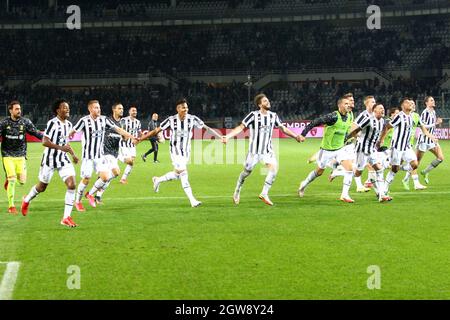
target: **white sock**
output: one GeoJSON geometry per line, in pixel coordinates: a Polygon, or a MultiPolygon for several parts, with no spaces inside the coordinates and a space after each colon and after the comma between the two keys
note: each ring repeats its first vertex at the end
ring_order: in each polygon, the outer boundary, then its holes
{"type": "Polygon", "coordinates": [[[188,173],[185,171],[183,171],[180,175],[181,184],[183,188],[185,193],[189,199],[190,202],[192,203],[196,201],[196,200],[193,195],[191,187],[188,180],[188,173]]]}
{"type": "Polygon", "coordinates": [[[73,205],[75,197],[75,190],[70,190],[69,188],[66,192],[65,197],[65,198],[64,219],[70,216],[73,208],[73,205]]]}
{"type": "Polygon", "coordinates": [[[277,174],[275,171],[269,170],[269,171],[266,177],[262,191],[261,195],[267,195],[272,185],[275,180],[277,174]]]}
{"type": "Polygon", "coordinates": [[[410,164],[409,163],[405,163],[407,164],[403,164],[401,167],[401,170],[405,171],[409,171],[408,172],[412,170],[412,168],[410,164]]]}
{"type": "Polygon", "coordinates": [[[420,185],[420,183],[419,178],[417,174],[412,174],[411,176],[413,180],[414,186],[416,187],[420,185]]]}
{"type": "Polygon", "coordinates": [[[173,171],[166,173],[165,175],[157,178],[158,183],[159,182],[163,182],[167,181],[176,180],[180,178],[180,176],[176,173],[173,171]]]}
{"type": "Polygon", "coordinates": [[[376,178],[374,186],[375,192],[378,193],[380,199],[384,194],[385,196],[385,184],[383,174],[383,170],[378,170],[380,171],[376,171],[376,178]]]}
{"type": "Polygon", "coordinates": [[[349,198],[349,192],[354,174],[353,171],[345,171],[344,174],[343,185],[341,197],[345,198],[349,198]]]}
{"type": "Polygon", "coordinates": [[[314,170],[310,172],[304,181],[306,182],[305,187],[305,189],[307,185],[308,185],[318,177],[315,171],[316,170],[314,170]]]}
{"type": "Polygon", "coordinates": [[[404,182],[409,182],[410,177],[411,175],[410,171],[407,171],[404,178],[403,179],[404,182]]]}
{"type": "MultiPolygon", "coordinates": [[[[364,187],[362,183],[361,176],[357,177],[358,176],[354,176],[354,179],[356,183],[358,189],[362,189],[364,187]]],[[[345,177],[345,174],[344,175],[345,177]]]]}
{"type": "Polygon", "coordinates": [[[376,173],[375,171],[368,171],[368,177],[366,181],[366,183],[374,181],[376,181],[377,178],[376,173]]]}
{"type": "Polygon", "coordinates": [[[103,197],[102,196],[105,191],[109,186],[111,182],[114,177],[112,178],[111,178],[106,182],[102,188],[98,190],[96,195],[99,197],[103,197]]]}
{"type": "Polygon", "coordinates": [[[77,189],[75,200],[76,203],[79,203],[82,197],[84,192],[87,187],[88,186],[81,181],[80,182],[77,189]]]}
{"type": "Polygon", "coordinates": [[[36,197],[39,193],[36,189],[36,186],[33,186],[28,194],[24,199],[24,201],[28,203],[36,197]]]}
{"type": "Polygon", "coordinates": [[[432,161],[427,167],[424,171],[424,173],[428,173],[435,168],[440,165],[443,161],[439,159],[436,159],[432,161]]]}
{"type": "Polygon", "coordinates": [[[238,193],[240,192],[243,184],[244,184],[245,180],[251,173],[251,171],[247,171],[245,168],[240,174],[238,178],[237,184],[236,185],[235,192],[238,193]]]}
{"type": "Polygon", "coordinates": [[[90,195],[94,195],[98,190],[103,189],[105,185],[108,182],[104,182],[100,177],[94,184],[94,185],[89,192],[90,195]]]}
{"type": "Polygon", "coordinates": [[[395,177],[396,173],[392,172],[394,171],[389,171],[386,177],[385,181],[387,185],[386,184],[386,188],[385,192],[387,193],[390,185],[391,185],[395,177]]]}
{"type": "Polygon", "coordinates": [[[126,180],[128,176],[131,172],[133,168],[133,166],[129,165],[127,165],[121,178],[121,180],[126,180]]]}

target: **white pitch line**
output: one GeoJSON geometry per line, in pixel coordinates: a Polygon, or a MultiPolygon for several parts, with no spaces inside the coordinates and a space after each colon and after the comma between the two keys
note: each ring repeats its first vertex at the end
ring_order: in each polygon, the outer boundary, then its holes
{"type": "MultiPolygon", "coordinates": [[[[118,202],[140,200],[159,200],[182,199],[186,199],[186,196],[153,196],[151,195],[144,197],[122,197],[106,198],[105,202],[118,202]]],[[[450,191],[424,191],[412,192],[402,191],[400,192],[392,192],[391,195],[395,197],[396,195],[403,196],[415,196],[421,194],[425,196],[435,195],[442,194],[450,194],[450,191]]],[[[340,193],[338,192],[318,192],[310,193],[306,192],[304,199],[307,199],[315,197],[325,198],[334,196],[339,197],[340,193]]],[[[203,195],[198,195],[198,199],[223,199],[232,198],[232,194],[227,195],[217,195],[213,196],[203,195]]],[[[301,201],[296,192],[285,194],[270,194],[270,197],[276,198],[277,197],[290,197],[299,198],[299,201],[301,201]]],[[[258,197],[256,193],[252,195],[241,195],[241,198],[253,198],[258,197]]],[[[60,202],[64,200],[60,199],[46,199],[45,202],[60,202]]],[[[0,203],[6,203],[8,200],[0,200],[0,203]]]]}
{"type": "Polygon", "coordinates": [[[20,262],[0,262],[0,264],[6,264],[6,269],[4,273],[3,278],[0,284],[0,300],[12,300],[14,288],[18,274],[19,269],[20,265],[20,262]]]}

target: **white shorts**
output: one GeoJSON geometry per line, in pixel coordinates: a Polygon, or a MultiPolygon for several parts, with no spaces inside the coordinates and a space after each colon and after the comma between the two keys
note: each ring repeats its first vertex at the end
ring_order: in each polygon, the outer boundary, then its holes
{"type": "Polygon", "coordinates": [[[118,160],[117,158],[112,155],[107,154],[109,155],[104,155],[104,159],[106,164],[106,168],[107,166],[109,170],[118,169],[119,169],[118,160]]]}
{"type": "Polygon", "coordinates": [[[179,155],[171,154],[171,158],[174,169],[178,171],[182,171],[187,169],[187,165],[189,161],[189,155],[188,157],[179,155]]]}
{"type": "Polygon", "coordinates": [[[396,149],[392,149],[391,154],[391,165],[395,165],[398,166],[404,161],[407,163],[414,161],[418,160],[417,159],[416,155],[412,148],[408,148],[408,149],[404,151],[400,151],[396,149]]]}
{"type": "Polygon", "coordinates": [[[248,171],[252,171],[255,166],[260,162],[264,163],[265,164],[277,165],[277,160],[274,154],[275,153],[257,154],[248,153],[246,159],[244,163],[244,169],[248,171]]]}
{"type": "Polygon", "coordinates": [[[65,182],[68,178],[76,175],[74,167],[72,164],[65,165],[64,167],[58,168],[53,168],[43,164],[40,168],[38,177],[40,181],[46,184],[49,184],[55,171],[59,171],[58,172],[62,180],[65,182]]]}
{"type": "Polygon", "coordinates": [[[367,165],[368,163],[372,166],[378,163],[382,165],[382,160],[380,156],[380,152],[374,152],[370,154],[366,154],[362,152],[358,152],[356,155],[356,170],[361,171],[363,171],[367,165]]]}
{"type": "Polygon", "coordinates": [[[136,147],[120,147],[119,151],[119,155],[118,158],[121,162],[125,162],[126,159],[135,158],[136,156],[136,147]]]}
{"type": "Polygon", "coordinates": [[[355,159],[354,146],[349,145],[348,148],[345,147],[338,150],[331,151],[322,149],[319,152],[317,160],[317,164],[320,169],[324,169],[328,166],[334,161],[335,161],[340,164],[342,161],[347,160],[353,161],[355,159]]]}
{"type": "Polygon", "coordinates": [[[93,169],[97,173],[102,172],[109,171],[109,169],[105,159],[103,155],[101,158],[93,159],[84,159],[82,160],[80,173],[81,178],[91,178],[93,169]]]}
{"type": "Polygon", "coordinates": [[[350,159],[344,159],[347,160],[354,160],[356,157],[356,151],[355,144],[353,143],[346,145],[341,149],[342,151],[343,152],[348,153],[350,155],[354,154],[354,157],[350,159]]]}
{"type": "Polygon", "coordinates": [[[390,166],[390,161],[391,149],[388,149],[383,152],[377,152],[377,156],[381,165],[383,169],[388,169],[390,166]]]}
{"type": "Polygon", "coordinates": [[[430,143],[417,143],[417,149],[422,152],[426,152],[430,150],[435,148],[437,146],[436,143],[432,142],[430,143]]]}

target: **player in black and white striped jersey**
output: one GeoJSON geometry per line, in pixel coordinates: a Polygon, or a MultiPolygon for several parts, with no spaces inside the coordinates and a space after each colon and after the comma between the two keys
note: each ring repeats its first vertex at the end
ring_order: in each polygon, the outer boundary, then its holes
{"type": "MultiPolygon", "coordinates": [[[[82,149],[81,180],[78,186],[75,201],[75,206],[78,211],[85,211],[81,201],[83,193],[89,183],[93,169],[99,174],[99,178],[95,183],[93,187],[99,190],[111,179],[111,172],[106,161],[103,156],[103,147],[105,131],[107,128],[111,128],[124,137],[135,139],[128,132],[117,126],[105,116],[100,115],[100,105],[98,100],[90,100],[88,104],[89,115],[82,118],[75,125],[69,135],[71,139],[77,131],[83,132],[82,139],[82,149]]],[[[86,193],[88,199],[91,206],[96,207],[95,198],[86,193]]]]}
{"type": "MultiPolygon", "coordinates": [[[[99,190],[91,189],[91,191],[98,191],[94,197],[97,204],[103,204],[102,197],[104,192],[109,186],[113,179],[120,175],[120,168],[118,164],[118,159],[120,146],[120,142],[122,138],[114,129],[105,129],[105,137],[103,145],[103,156],[106,163],[108,167],[111,172],[111,177],[103,187],[99,190]]],[[[123,115],[123,105],[119,102],[115,102],[112,107],[112,115],[107,118],[117,126],[120,126],[120,121],[123,115]]],[[[92,192],[91,196],[95,195],[92,192]]]]}
{"type": "MultiPolygon", "coordinates": [[[[365,192],[370,191],[371,184],[371,180],[375,181],[376,177],[375,172],[369,161],[367,164],[368,173],[368,177],[364,184],[364,186],[361,179],[362,172],[364,168],[361,171],[357,170],[355,172],[354,179],[356,183],[357,188],[357,192],[365,192]]],[[[350,130],[352,130],[359,126],[369,118],[373,116],[373,110],[376,103],[375,97],[371,95],[365,97],[363,101],[365,108],[365,110],[358,115],[354,122],[355,126],[350,130]]],[[[362,148],[360,144],[360,139],[358,139],[356,143],[355,151],[356,155],[356,159],[360,158],[365,156],[360,151],[362,148]]]]}
{"type": "MultiPolygon", "coordinates": [[[[414,123],[411,113],[414,107],[414,102],[408,98],[404,98],[401,102],[401,106],[402,111],[395,116],[384,128],[377,146],[383,145],[385,138],[389,129],[394,128],[393,136],[391,142],[391,162],[392,168],[387,175],[385,180],[388,186],[392,183],[397,172],[399,171],[402,161],[410,164],[412,170],[417,169],[418,164],[416,155],[414,152],[410,143],[410,138],[413,133],[412,131],[414,123]]],[[[418,125],[426,136],[436,143],[437,139],[431,134],[423,124],[419,121],[418,125]]]]}
{"type": "Polygon", "coordinates": [[[268,198],[268,193],[276,177],[278,170],[278,164],[272,146],[272,138],[273,130],[276,126],[284,133],[300,142],[300,135],[297,135],[283,125],[276,113],[270,111],[271,106],[269,100],[265,94],[257,94],[254,99],[255,105],[259,107],[259,110],[250,112],[243,120],[241,124],[235,128],[222,139],[225,143],[231,138],[242,132],[246,128],[250,128],[249,149],[244,165],[244,169],[239,176],[233,196],[233,200],[235,204],[239,204],[240,200],[240,192],[245,180],[251,173],[254,168],[260,161],[264,163],[268,170],[263,189],[259,197],[263,202],[271,206],[273,205],[272,201],[268,198]]]}
{"type": "Polygon", "coordinates": [[[376,102],[375,97],[373,96],[366,96],[363,101],[365,108],[356,118],[354,122],[356,123],[360,123],[364,122],[367,118],[370,118],[373,114],[373,107],[375,106],[376,102]]]}
{"type": "Polygon", "coordinates": [[[160,177],[153,177],[154,192],[159,192],[159,185],[163,182],[180,179],[182,187],[190,202],[192,207],[197,207],[202,204],[193,195],[191,187],[188,179],[187,164],[190,158],[191,144],[191,140],[194,128],[203,128],[210,132],[216,137],[220,139],[223,137],[207,126],[201,119],[196,116],[188,114],[188,107],[187,100],[183,98],[176,102],[177,114],[169,117],[162,122],[158,128],[144,134],[140,137],[139,141],[143,141],[148,138],[155,136],[163,130],[171,129],[171,133],[169,147],[170,145],[170,154],[174,170],[160,177]]]}
{"type": "MultiPolygon", "coordinates": [[[[436,157],[426,168],[420,172],[424,177],[425,182],[428,184],[429,182],[429,172],[438,166],[444,161],[444,157],[443,152],[438,142],[434,142],[428,137],[421,132],[417,142],[416,153],[419,165],[425,153],[429,150],[436,157]]],[[[426,107],[423,111],[420,118],[421,123],[434,135],[436,125],[442,124],[442,118],[437,118],[435,110],[435,99],[431,96],[427,96],[424,101],[426,107]]],[[[411,173],[416,175],[416,172],[411,173]]]]}
{"type": "MultiPolygon", "coordinates": [[[[359,132],[363,133],[357,139],[356,155],[357,153],[355,175],[361,176],[361,174],[367,164],[370,164],[372,168],[376,170],[376,175],[375,186],[380,202],[391,201],[390,197],[386,195],[384,179],[383,175],[384,169],[382,161],[377,151],[376,144],[378,142],[384,126],[384,106],[381,104],[374,104],[373,111],[368,117],[359,118],[359,122],[355,123],[347,137],[347,139],[356,136],[359,132]]],[[[361,180],[359,181],[362,186],[361,180]]]]}
{"type": "MultiPolygon", "coordinates": [[[[119,182],[126,185],[128,176],[131,173],[136,155],[136,148],[130,139],[124,139],[122,138],[120,142],[119,160],[127,164],[123,174],[119,182]]],[[[137,106],[131,106],[129,110],[129,116],[121,119],[121,126],[124,130],[128,132],[137,139],[141,134],[141,122],[136,118],[137,114],[137,106]]]]}
{"type": "Polygon", "coordinates": [[[71,121],[66,120],[69,118],[70,108],[68,102],[63,99],[59,99],[53,104],[52,109],[56,116],[48,122],[43,139],[43,145],[46,147],[43,154],[39,175],[39,183],[32,187],[28,194],[24,197],[21,209],[23,215],[27,215],[29,203],[40,193],[45,191],[55,171],[57,171],[67,187],[65,198],[65,203],[64,214],[60,224],[72,227],[77,226],[71,217],[75,195],[75,189],[76,185],[75,178],[75,170],[73,165],[66,153],[71,154],[74,164],[78,163],[78,159],[68,142],[68,137],[72,127],[71,121]]]}

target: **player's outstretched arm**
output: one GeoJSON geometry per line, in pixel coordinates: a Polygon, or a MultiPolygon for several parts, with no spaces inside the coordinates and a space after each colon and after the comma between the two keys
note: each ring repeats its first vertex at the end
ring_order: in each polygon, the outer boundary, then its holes
{"type": "Polygon", "coordinates": [[[327,114],[319,117],[310,122],[305,128],[300,135],[301,142],[305,141],[306,137],[310,130],[311,130],[315,127],[321,126],[322,125],[326,125],[330,126],[335,124],[337,122],[338,118],[337,114],[334,112],[327,114]]]}
{"type": "Polygon", "coordinates": [[[235,128],[231,130],[231,132],[226,135],[222,137],[222,141],[223,143],[227,143],[227,141],[237,135],[244,130],[245,127],[243,123],[242,123],[236,127],[235,128]]]}
{"type": "Polygon", "coordinates": [[[158,127],[153,130],[141,135],[139,139],[139,141],[145,140],[153,136],[155,136],[163,130],[159,127],[158,127]]]}
{"type": "Polygon", "coordinates": [[[376,145],[377,145],[377,148],[384,144],[384,140],[387,135],[388,131],[394,127],[389,123],[387,123],[384,127],[379,139],[376,145]]]}
{"type": "Polygon", "coordinates": [[[43,139],[43,135],[35,126],[31,121],[27,121],[26,128],[27,133],[41,140],[43,139]]]}
{"type": "Polygon", "coordinates": [[[351,131],[348,133],[345,139],[345,141],[346,141],[354,137],[356,137],[356,136],[361,130],[362,129],[358,126],[356,124],[354,128],[352,124],[352,126],[351,131]]]}
{"type": "Polygon", "coordinates": [[[121,135],[126,139],[130,139],[135,140],[135,137],[123,129],[119,127],[115,126],[114,129],[117,133],[121,135]]]}
{"type": "Polygon", "coordinates": [[[76,132],[75,130],[71,130],[68,136],[70,140],[71,139],[74,137],[74,136],[76,132]]]}
{"type": "Polygon", "coordinates": [[[304,136],[302,140],[302,136],[300,134],[298,135],[296,134],[286,127],[282,125],[281,127],[280,125],[280,130],[285,134],[292,138],[293,138],[298,142],[303,142],[304,140],[304,136]]]}
{"type": "Polygon", "coordinates": [[[222,139],[222,135],[218,133],[213,129],[206,125],[203,125],[203,128],[215,136],[216,138],[221,139],[222,139]]]}

